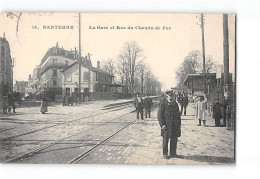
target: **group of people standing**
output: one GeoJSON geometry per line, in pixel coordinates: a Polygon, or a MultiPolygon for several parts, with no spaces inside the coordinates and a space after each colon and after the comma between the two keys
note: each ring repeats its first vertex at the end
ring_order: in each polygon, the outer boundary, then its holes
{"type": "MultiPolygon", "coordinates": [[[[189,102],[188,97],[185,93],[181,93],[175,94],[172,89],[171,91],[167,91],[166,93],[161,95],[159,105],[159,109],[157,115],[160,127],[161,127],[161,135],[163,138],[163,156],[166,160],[167,159],[171,157],[178,157],[177,152],[177,143],[178,139],[181,135],[181,116],[183,112],[185,116],[186,114],[186,109],[188,105],[189,102]],[[168,144],[170,140],[170,155],[168,155],[168,144]]],[[[151,117],[151,108],[153,104],[153,100],[149,97],[148,93],[144,99],[140,98],[140,93],[137,93],[135,98],[134,101],[134,105],[136,109],[137,113],[137,119],[139,119],[139,115],[141,115],[141,119],[143,120],[143,108],[145,108],[145,117],[151,117]]]]}
{"type": "Polygon", "coordinates": [[[227,126],[229,130],[230,126],[231,112],[230,102],[228,102],[228,98],[224,100],[224,104],[220,103],[219,99],[217,97],[212,104],[212,111],[209,107],[208,99],[207,98],[205,94],[203,95],[205,96],[197,96],[194,101],[195,103],[195,119],[197,119],[199,123],[198,122],[198,126],[201,126],[201,122],[203,122],[203,125],[206,126],[206,122],[209,117],[211,112],[212,112],[212,116],[215,121],[215,125],[216,127],[227,126]],[[221,119],[223,119],[223,125],[221,125],[221,119]]]}
{"type": "Polygon", "coordinates": [[[9,93],[5,96],[3,96],[2,107],[2,113],[5,114],[8,112],[9,113],[11,113],[11,108],[13,111],[13,113],[17,113],[15,111],[16,108],[15,103],[17,101],[13,93],[9,93]]]}
{"type": "Polygon", "coordinates": [[[141,96],[140,98],[140,93],[137,93],[135,98],[134,99],[134,105],[136,109],[137,113],[137,118],[139,121],[139,115],[141,115],[141,119],[144,120],[143,109],[144,107],[145,109],[145,118],[149,117],[150,119],[151,115],[151,108],[153,104],[153,102],[149,95],[150,94],[146,94],[146,96],[143,100],[141,96]]]}
{"type": "Polygon", "coordinates": [[[66,94],[65,96],[64,94],[62,101],[63,99],[63,106],[66,106],[73,105],[73,101],[71,95],[70,94],[66,94]]]}

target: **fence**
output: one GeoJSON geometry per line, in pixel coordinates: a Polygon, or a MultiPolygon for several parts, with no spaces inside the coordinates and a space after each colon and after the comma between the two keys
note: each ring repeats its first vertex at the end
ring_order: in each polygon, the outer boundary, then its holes
{"type": "MultiPolygon", "coordinates": [[[[109,100],[124,99],[131,98],[131,95],[128,93],[115,93],[93,92],[85,92],[87,93],[82,93],[80,94],[81,100],[81,102],[84,102],[96,100],[109,100]]],[[[75,103],[79,101],[78,93],[72,93],[71,98],[72,102],[75,103]]],[[[62,95],[55,95],[55,102],[62,102],[63,98],[62,99],[62,95]]]]}

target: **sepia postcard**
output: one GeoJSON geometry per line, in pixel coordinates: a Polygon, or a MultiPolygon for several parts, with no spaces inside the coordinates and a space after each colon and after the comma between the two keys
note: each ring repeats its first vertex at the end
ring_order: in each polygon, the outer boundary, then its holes
{"type": "Polygon", "coordinates": [[[0,163],[36,164],[110,164],[153,165],[235,165],[236,103],[236,14],[178,13],[89,13],[27,12],[0,12],[0,163]]]}

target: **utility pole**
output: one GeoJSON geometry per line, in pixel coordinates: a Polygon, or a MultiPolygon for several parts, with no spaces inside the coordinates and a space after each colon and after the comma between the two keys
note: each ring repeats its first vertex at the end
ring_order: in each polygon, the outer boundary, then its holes
{"type": "Polygon", "coordinates": [[[224,50],[223,48],[224,56],[223,60],[224,68],[224,87],[226,87],[229,83],[229,43],[228,26],[228,14],[223,14],[223,46],[224,50]]]}
{"type": "Polygon", "coordinates": [[[229,39],[228,20],[228,14],[223,14],[223,51],[224,59],[223,57],[224,71],[224,96],[231,113],[231,119],[227,119],[230,117],[227,115],[226,114],[226,119],[227,121],[225,123],[228,129],[234,130],[235,121],[234,114],[234,110],[233,112],[234,106],[234,102],[232,98],[233,97],[230,93],[231,89],[230,88],[230,82],[231,84],[229,77],[229,39]]]}
{"type": "Polygon", "coordinates": [[[198,25],[200,25],[202,34],[202,49],[203,65],[203,75],[204,87],[204,91],[205,95],[207,91],[206,90],[206,78],[205,63],[205,47],[204,32],[204,16],[202,12],[200,16],[200,17],[195,16],[198,18],[199,18],[200,23],[199,21],[198,25]]]}
{"type": "Polygon", "coordinates": [[[78,59],[79,69],[79,83],[78,96],[78,100],[79,98],[78,102],[81,103],[81,15],[79,12],[79,55],[78,59]]]}

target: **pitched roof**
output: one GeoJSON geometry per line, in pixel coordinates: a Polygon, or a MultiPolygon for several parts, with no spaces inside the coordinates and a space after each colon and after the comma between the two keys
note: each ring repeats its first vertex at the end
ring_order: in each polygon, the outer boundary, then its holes
{"type": "MultiPolygon", "coordinates": [[[[93,71],[105,74],[108,75],[113,76],[115,75],[108,74],[110,73],[106,72],[103,70],[90,66],[91,62],[90,63],[84,64],[83,65],[84,67],[89,68],[90,68],[91,71],[93,71]]],[[[72,67],[73,66],[79,62],[77,61],[73,63],[66,68],[60,71],[63,72],[72,67]]]]}

